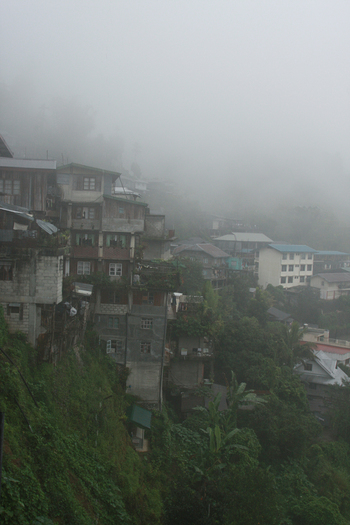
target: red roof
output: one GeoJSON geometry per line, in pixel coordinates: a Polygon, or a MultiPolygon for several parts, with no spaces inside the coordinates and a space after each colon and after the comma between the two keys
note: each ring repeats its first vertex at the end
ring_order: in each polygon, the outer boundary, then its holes
{"type": "Polygon", "coordinates": [[[350,348],[347,348],[335,346],[331,345],[323,344],[316,343],[316,346],[317,350],[321,350],[324,352],[333,353],[343,355],[349,353],[350,353],[350,348]]]}

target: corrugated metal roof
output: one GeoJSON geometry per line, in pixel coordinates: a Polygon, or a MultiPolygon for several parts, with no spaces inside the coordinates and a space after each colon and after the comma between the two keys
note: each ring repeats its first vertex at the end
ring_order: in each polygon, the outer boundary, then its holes
{"type": "Polygon", "coordinates": [[[298,245],[278,244],[269,244],[269,247],[281,252],[286,252],[293,253],[291,252],[298,253],[308,253],[306,252],[312,253],[316,253],[316,250],[308,246],[304,245],[298,245]]]}
{"type": "Polygon", "coordinates": [[[2,135],[0,135],[0,157],[11,158],[13,158],[13,153],[10,149],[2,135]]]}
{"type": "Polygon", "coordinates": [[[315,255],[348,255],[350,254],[342,252],[336,251],[329,251],[325,250],[327,251],[317,251],[315,255]]]}
{"type": "Polygon", "coordinates": [[[41,228],[47,233],[51,235],[54,233],[56,233],[59,231],[57,227],[50,223],[37,219],[36,221],[39,227],[41,228]]]}
{"type": "Polygon", "coordinates": [[[56,161],[52,160],[44,160],[26,159],[8,158],[4,157],[0,157],[0,167],[12,168],[29,169],[56,170],[56,161]]]}
{"type": "Polygon", "coordinates": [[[136,201],[125,198],[123,200],[123,198],[111,195],[104,194],[103,197],[106,198],[112,199],[117,201],[121,201],[125,203],[142,206],[147,207],[148,205],[149,204],[140,201],[136,201]]]}
{"type": "Polygon", "coordinates": [[[217,258],[227,258],[231,256],[219,248],[213,245],[208,243],[209,244],[204,244],[186,245],[178,246],[174,251],[174,256],[185,251],[194,252],[192,251],[202,252],[206,253],[212,257],[217,258]]]}
{"type": "Polygon", "coordinates": [[[260,233],[240,232],[232,232],[231,234],[227,234],[220,237],[215,238],[214,240],[238,242],[260,242],[269,243],[274,242],[264,234],[260,233]]]}
{"type": "Polygon", "coordinates": [[[150,411],[140,407],[134,404],[135,405],[132,405],[128,411],[128,419],[132,422],[137,426],[144,429],[150,429],[151,427],[151,422],[152,414],[150,411]]]}
{"type": "Polygon", "coordinates": [[[349,282],[350,280],[350,274],[346,272],[340,272],[338,273],[320,273],[316,275],[312,276],[312,278],[319,277],[326,281],[330,283],[343,282],[349,282]]]}
{"type": "Polygon", "coordinates": [[[66,165],[60,166],[57,169],[57,171],[65,170],[65,169],[73,167],[87,170],[104,174],[108,174],[120,177],[121,173],[113,171],[103,169],[84,165],[75,163],[71,163],[66,165]]]}
{"type": "Polygon", "coordinates": [[[13,205],[0,202],[0,209],[1,209],[7,212],[13,213],[21,217],[31,221],[35,221],[33,216],[29,214],[29,210],[25,208],[13,205]]]}
{"type": "Polygon", "coordinates": [[[93,289],[93,285],[88,284],[86,283],[75,282],[73,283],[74,289],[74,293],[76,293],[80,295],[89,296],[93,295],[92,294],[93,289]]]}

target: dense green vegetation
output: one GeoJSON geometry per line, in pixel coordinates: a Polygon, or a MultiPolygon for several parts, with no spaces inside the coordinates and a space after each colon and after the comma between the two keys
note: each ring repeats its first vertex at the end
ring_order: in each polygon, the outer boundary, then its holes
{"type": "MultiPolygon", "coordinates": [[[[219,410],[220,396],[212,397],[208,405],[194,410],[190,417],[182,422],[172,405],[164,406],[162,413],[153,413],[149,454],[138,455],[132,447],[125,413],[131,401],[125,393],[125,372],[119,371],[111,359],[100,351],[93,332],[88,331],[84,344],[68,350],[57,366],[39,361],[37,354],[20,333],[11,335],[0,315],[0,345],[13,362],[0,353],[0,408],[6,415],[0,519],[6,525],[98,524],[231,525],[263,524],[268,525],[344,525],[350,523],[350,387],[334,389],[333,427],[325,432],[310,412],[304,388],[293,372],[293,364],[310,350],[299,344],[300,335],[295,324],[290,331],[281,325],[268,322],[267,310],[270,305],[288,306],[280,289],[258,290],[254,297],[248,291],[255,284],[247,273],[233,279],[230,285],[218,295],[206,283],[203,301],[194,312],[186,312],[171,326],[173,338],[183,334],[207,335],[214,341],[216,382],[227,387],[228,401],[226,410],[219,410]],[[33,400],[19,374],[20,369],[38,405],[33,400]]],[[[295,305],[295,312],[302,315],[303,303],[295,305]]],[[[305,298],[313,305],[314,298],[305,298]]],[[[345,300],[343,311],[349,308],[345,300]]]]}

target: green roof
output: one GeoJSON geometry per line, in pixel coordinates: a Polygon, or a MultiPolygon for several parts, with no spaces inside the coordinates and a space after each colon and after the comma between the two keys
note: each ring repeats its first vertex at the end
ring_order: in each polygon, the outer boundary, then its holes
{"type": "Polygon", "coordinates": [[[134,404],[128,409],[127,414],[129,421],[133,422],[137,426],[144,429],[151,429],[151,421],[152,413],[148,410],[142,408],[134,404]]]}

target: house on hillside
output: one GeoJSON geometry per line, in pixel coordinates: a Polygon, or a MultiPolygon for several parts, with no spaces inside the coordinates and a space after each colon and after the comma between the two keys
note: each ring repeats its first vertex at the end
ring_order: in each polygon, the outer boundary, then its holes
{"type": "Polygon", "coordinates": [[[10,331],[20,331],[26,334],[30,343],[35,346],[39,336],[47,331],[48,322],[53,318],[55,305],[62,301],[63,256],[65,248],[60,244],[57,227],[49,223],[36,218],[26,209],[15,205],[0,203],[0,299],[10,331]]]}
{"type": "Polygon", "coordinates": [[[141,402],[149,408],[160,409],[162,400],[162,386],[165,355],[165,339],[167,320],[167,294],[177,288],[176,269],[160,262],[153,263],[152,258],[164,259],[169,256],[170,243],[166,236],[164,216],[150,216],[147,204],[138,200],[135,191],[116,193],[115,188],[121,174],[88,166],[73,164],[58,168],[57,182],[60,189],[62,225],[70,230],[70,255],[65,264],[65,275],[76,276],[76,280],[90,279],[94,274],[98,275],[93,298],[95,328],[98,334],[101,347],[121,366],[127,367],[130,371],[127,384],[128,392],[140,398],[141,402]],[[145,250],[148,260],[142,258],[143,235],[147,235],[145,250]]]}
{"type": "Polygon", "coordinates": [[[310,404],[310,408],[314,415],[323,422],[327,423],[327,410],[328,412],[327,400],[329,397],[329,387],[333,385],[342,385],[344,381],[348,381],[350,377],[337,366],[337,359],[330,354],[326,353],[321,350],[317,350],[314,354],[314,359],[309,359],[296,365],[294,370],[300,377],[305,386],[308,399],[310,404]]]}
{"type": "Polygon", "coordinates": [[[232,232],[232,233],[218,237],[213,240],[213,243],[221,249],[231,255],[229,262],[229,267],[234,270],[248,269],[257,272],[259,265],[259,251],[273,241],[265,235],[261,233],[247,232],[232,232]]]}
{"type": "Polygon", "coordinates": [[[200,243],[202,244],[184,245],[178,246],[173,253],[174,257],[179,258],[183,257],[199,261],[203,266],[203,276],[205,280],[210,280],[211,283],[214,289],[218,289],[222,288],[226,285],[227,275],[227,265],[226,261],[229,256],[227,253],[213,245],[208,243],[200,243]]]}
{"type": "Polygon", "coordinates": [[[350,273],[346,272],[341,272],[335,273],[329,272],[331,273],[320,273],[311,277],[310,282],[310,286],[319,290],[320,298],[324,300],[333,300],[338,298],[343,295],[349,295],[350,291],[350,273]]]}
{"type": "Polygon", "coordinates": [[[289,325],[293,323],[294,320],[289,313],[284,312],[274,307],[270,307],[267,311],[268,315],[268,320],[272,322],[279,322],[283,324],[289,325]]]}
{"type": "Polygon", "coordinates": [[[298,286],[306,286],[310,281],[310,279],[313,274],[313,259],[315,250],[305,245],[270,244],[260,250],[259,261],[258,279],[259,285],[265,289],[269,283],[274,286],[280,285],[287,289],[298,286]]]}

